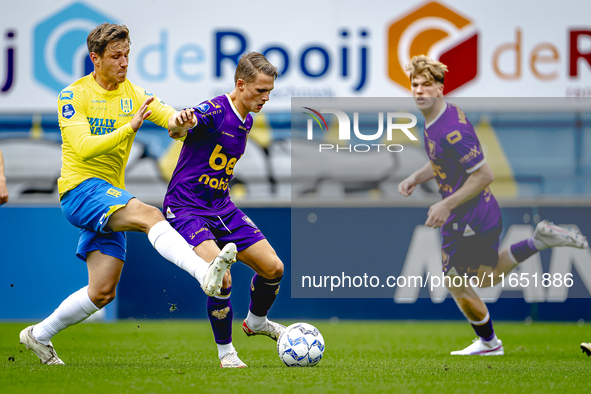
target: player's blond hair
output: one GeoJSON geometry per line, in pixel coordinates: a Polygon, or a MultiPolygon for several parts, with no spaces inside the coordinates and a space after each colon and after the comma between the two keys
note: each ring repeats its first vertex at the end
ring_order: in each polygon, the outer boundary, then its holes
{"type": "Polygon", "coordinates": [[[424,76],[428,80],[438,82],[443,84],[445,75],[448,70],[446,65],[438,61],[436,61],[424,55],[419,55],[412,58],[410,64],[405,66],[405,70],[409,72],[409,76],[412,82],[414,77],[420,75],[424,76]]]}
{"type": "Polygon", "coordinates": [[[94,28],[89,34],[87,38],[87,45],[89,53],[93,52],[102,57],[109,43],[122,40],[132,44],[129,35],[129,29],[124,25],[112,24],[105,22],[94,28]]]}
{"type": "Polygon", "coordinates": [[[235,74],[235,83],[237,83],[238,79],[241,79],[248,83],[254,82],[258,73],[261,73],[276,79],[279,74],[276,67],[271,64],[262,53],[254,52],[248,52],[243,55],[239,61],[235,74]]]}

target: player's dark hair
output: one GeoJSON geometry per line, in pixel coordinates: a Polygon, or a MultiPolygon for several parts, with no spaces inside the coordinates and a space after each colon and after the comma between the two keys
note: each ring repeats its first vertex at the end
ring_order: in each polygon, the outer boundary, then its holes
{"type": "Polygon", "coordinates": [[[93,52],[102,57],[104,54],[108,44],[112,42],[124,40],[131,44],[131,41],[129,35],[129,29],[124,25],[112,24],[105,22],[92,30],[87,37],[87,45],[89,53],[93,52]]]}
{"type": "Polygon", "coordinates": [[[258,73],[261,73],[276,79],[279,74],[276,67],[271,64],[266,58],[265,56],[257,52],[246,52],[240,59],[235,74],[235,83],[240,79],[241,79],[248,83],[254,82],[258,73]]]}
{"type": "Polygon", "coordinates": [[[436,82],[443,84],[444,82],[445,74],[448,70],[446,65],[438,61],[436,61],[424,55],[419,55],[411,58],[411,63],[406,66],[405,69],[410,74],[409,76],[411,80],[418,75],[423,75],[428,80],[433,80],[436,82]]]}

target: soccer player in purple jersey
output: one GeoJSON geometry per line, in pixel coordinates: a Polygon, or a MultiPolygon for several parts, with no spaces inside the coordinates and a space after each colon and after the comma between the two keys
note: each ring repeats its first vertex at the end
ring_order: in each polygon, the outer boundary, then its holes
{"type": "MultiPolygon", "coordinates": [[[[541,221],[537,226],[532,237],[517,243],[499,252],[499,237],[502,227],[500,209],[489,188],[494,176],[484,157],[482,149],[473,127],[461,109],[443,100],[444,78],[447,66],[422,55],[414,57],[406,68],[410,75],[412,93],[418,108],[425,118],[424,143],[430,161],[399,184],[398,191],[404,196],[410,196],[417,185],[435,178],[439,186],[442,200],[430,207],[425,225],[434,228],[441,228],[442,240],[443,271],[449,276],[481,276],[492,267],[495,281],[500,281],[500,275],[509,273],[520,263],[539,251],[556,246],[567,246],[586,248],[588,244],[585,237],[578,231],[564,229],[546,221],[541,221]]],[[[465,349],[451,352],[452,355],[504,355],[503,343],[495,334],[487,307],[468,282],[457,287],[447,286],[460,309],[471,324],[478,336],[477,340],[465,349]]]]}
{"type": "MultiPolygon", "coordinates": [[[[256,271],[251,283],[251,300],[248,315],[243,324],[243,330],[248,336],[264,335],[276,340],[286,327],[267,319],[267,314],[276,297],[283,274],[283,264],[272,247],[254,223],[234,205],[230,198],[228,185],[233,176],[235,165],[245,151],[248,135],[254,123],[250,112],[258,113],[269,99],[278,71],[261,53],[251,52],[242,56],[235,71],[235,86],[232,92],[204,102],[194,108],[197,121],[192,130],[169,134],[176,139],[182,139],[184,143],[163,204],[167,219],[194,249],[195,253],[205,260],[217,256],[224,245],[230,242],[235,243],[238,251],[237,258],[256,271]]],[[[232,280],[229,269],[224,276],[220,295],[207,298],[207,308],[222,368],[239,368],[248,366],[238,358],[232,342],[232,321],[233,313],[230,297],[232,280]]]]}

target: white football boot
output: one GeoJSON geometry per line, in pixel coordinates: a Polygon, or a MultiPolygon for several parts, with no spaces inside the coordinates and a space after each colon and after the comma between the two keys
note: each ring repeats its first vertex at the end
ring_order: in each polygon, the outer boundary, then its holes
{"type": "Polygon", "coordinates": [[[587,354],[587,356],[591,356],[591,343],[581,343],[581,348],[582,352],[587,354]]]}
{"type": "Polygon", "coordinates": [[[580,231],[573,229],[566,229],[545,220],[538,223],[533,236],[533,241],[534,245],[538,250],[542,250],[557,246],[569,246],[583,249],[588,247],[588,242],[586,238],[580,231]]]}
{"type": "Polygon", "coordinates": [[[218,296],[221,292],[222,282],[225,272],[230,268],[232,264],[236,262],[236,257],[237,251],[235,243],[228,243],[222,250],[218,256],[211,263],[205,276],[202,286],[203,291],[209,296],[218,296]]]}
{"type": "Polygon", "coordinates": [[[267,336],[276,341],[277,341],[279,337],[284,331],[286,327],[278,323],[268,320],[267,320],[266,324],[262,329],[258,330],[254,330],[249,327],[245,318],[242,327],[247,336],[262,335],[267,336]]]}
{"type": "Polygon", "coordinates": [[[496,341],[493,340],[486,343],[479,338],[476,338],[471,345],[466,348],[462,350],[456,351],[452,351],[450,355],[468,355],[491,356],[504,355],[504,349],[501,340],[495,337],[496,341]]]}
{"type": "Polygon", "coordinates": [[[248,366],[243,362],[241,361],[237,355],[237,351],[233,351],[225,354],[220,360],[220,366],[223,368],[245,368],[248,366]]]}
{"type": "Polygon", "coordinates": [[[49,345],[45,345],[37,341],[34,337],[32,333],[34,326],[29,326],[20,332],[19,339],[20,337],[20,343],[25,345],[27,349],[28,349],[34,352],[43,364],[54,365],[64,365],[64,363],[57,355],[53,347],[51,342],[49,342],[49,345]]]}

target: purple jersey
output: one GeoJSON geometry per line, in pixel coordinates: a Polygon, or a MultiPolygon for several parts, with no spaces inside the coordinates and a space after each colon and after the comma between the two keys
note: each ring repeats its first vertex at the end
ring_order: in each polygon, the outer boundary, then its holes
{"type": "Polygon", "coordinates": [[[188,132],[164,200],[164,207],[168,216],[179,215],[181,209],[182,215],[193,214],[222,215],[234,209],[234,205],[230,199],[228,185],[233,176],[235,166],[245,150],[248,135],[253,123],[252,117],[249,113],[244,120],[240,117],[228,94],[204,102],[195,108],[195,114],[198,120],[197,125],[188,132]]]}
{"type": "MultiPolygon", "coordinates": [[[[442,199],[448,197],[462,187],[469,175],[486,163],[481,146],[473,127],[462,110],[447,102],[435,120],[425,125],[424,140],[426,150],[431,162],[442,199]]],[[[501,216],[499,206],[488,187],[477,196],[465,202],[453,210],[442,231],[450,235],[457,231],[466,236],[489,230],[497,225],[501,216]]]]}

